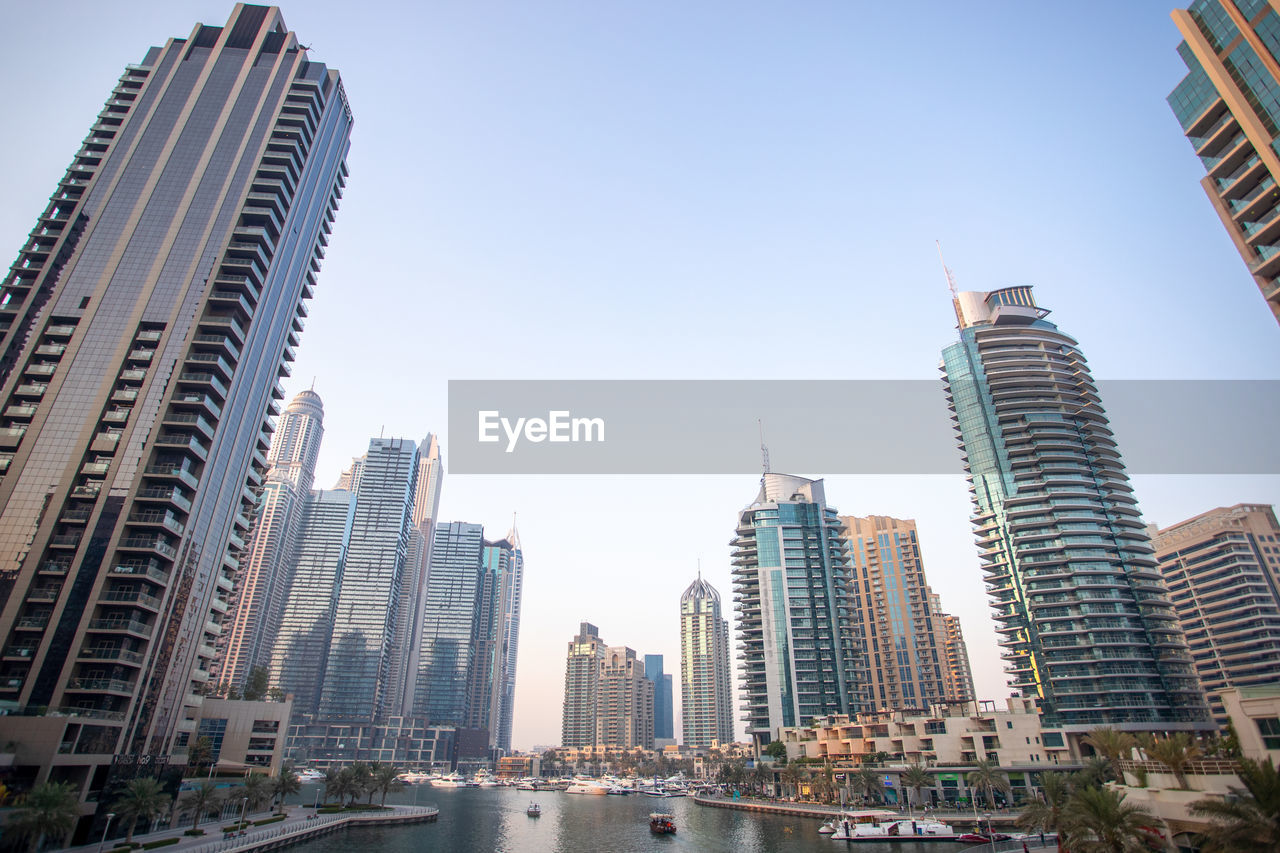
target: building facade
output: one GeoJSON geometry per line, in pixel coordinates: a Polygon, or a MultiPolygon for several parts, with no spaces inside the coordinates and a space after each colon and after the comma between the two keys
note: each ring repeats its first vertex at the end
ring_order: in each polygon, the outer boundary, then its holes
{"type": "Polygon", "coordinates": [[[987,293],[963,292],[955,300],[961,340],[944,350],[942,367],[953,421],[964,456],[974,510],[972,521],[1011,686],[1040,702],[1048,726],[1081,732],[1102,725],[1134,730],[1200,729],[1209,725],[1207,705],[1159,571],[1122,462],[1083,354],[1075,341],[1045,319],[1048,311],[1036,306],[1030,287],[1012,287],[987,293]]]}
{"type": "MultiPolygon", "coordinates": [[[[269,427],[293,356],[345,178],[351,115],[338,73],[308,56],[275,8],[237,5],[225,27],[197,25],[188,38],[173,38],[125,69],[0,288],[0,554],[0,700],[18,707],[58,709],[65,741],[58,776],[84,794],[102,788],[114,754],[182,754],[196,729],[201,701],[267,464],[269,427]]],[[[2,739],[23,742],[24,717],[0,717],[2,739]]],[[[51,758],[38,757],[38,782],[46,779],[51,758]]]]}
{"type": "MultiPolygon", "coordinates": [[[[921,558],[915,521],[881,516],[853,517],[839,517],[850,545],[851,583],[860,590],[863,668],[867,675],[866,687],[868,706],[880,710],[900,710],[926,708],[936,703],[969,698],[949,692],[946,614],[942,614],[937,597],[929,587],[921,558]]],[[[965,654],[963,648],[954,650],[957,655],[965,654]]],[[[967,654],[963,669],[968,670],[967,654]]]]}
{"type": "Polygon", "coordinates": [[[595,745],[626,750],[634,748],[653,749],[654,683],[646,678],[643,662],[630,647],[606,647],[597,669],[595,745]]]}
{"type": "Polygon", "coordinates": [[[416,681],[415,712],[438,725],[453,725],[463,728],[467,726],[478,600],[484,553],[483,527],[478,524],[452,522],[436,524],[428,577],[419,668],[416,681]]]}
{"type": "Polygon", "coordinates": [[[1241,504],[1227,508],[1218,508],[1153,533],[1156,557],[1199,675],[1219,726],[1226,726],[1227,714],[1216,694],[1226,688],[1261,687],[1280,683],[1280,527],[1272,506],[1241,504]]]}
{"type": "Polygon", "coordinates": [[[1280,198],[1275,188],[1280,169],[1276,143],[1280,138],[1280,13],[1266,0],[1196,0],[1187,10],[1175,10],[1171,15],[1183,39],[1177,49],[1189,72],[1167,99],[1206,172],[1201,184],[1273,314],[1280,321],[1280,198]]]}
{"type": "MultiPolygon", "coordinates": [[[[945,693],[954,700],[968,701],[976,698],[970,663],[959,617],[951,614],[943,614],[942,629],[945,635],[942,640],[946,655],[946,664],[944,672],[946,686],[945,693]]],[[[940,603],[934,609],[941,611],[940,603]]]]}
{"type": "Polygon", "coordinates": [[[267,459],[270,467],[231,601],[228,630],[219,638],[218,654],[211,672],[214,682],[228,687],[242,687],[253,668],[268,666],[292,579],[302,508],[310,493],[323,432],[323,407],[321,399],[312,389],[296,394],[278,420],[267,459]]]}
{"type": "Polygon", "coordinates": [[[858,606],[858,593],[849,583],[849,553],[835,509],[827,505],[822,481],[765,472],[756,500],[739,514],[735,538],[731,541],[735,605],[739,636],[744,711],[748,734],[757,741],[770,742],[777,728],[797,725],[813,717],[862,709],[862,676],[858,671],[858,628],[851,623],[851,608],[858,606]]]}
{"type": "Polygon", "coordinates": [[[504,576],[503,613],[503,640],[502,645],[503,667],[498,710],[499,716],[495,731],[495,744],[501,755],[511,753],[511,737],[515,704],[515,692],[525,567],[524,554],[514,517],[512,526],[505,539],[496,544],[506,552],[507,567],[504,576]]]}
{"type": "Polygon", "coordinates": [[[583,621],[577,635],[569,641],[566,665],[561,747],[582,747],[594,745],[596,736],[596,720],[598,672],[606,647],[599,635],[597,626],[583,621]]]}
{"type": "Polygon", "coordinates": [[[402,576],[409,547],[411,520],[419,459],[417,445],[409,439],[377,438],[371,440],[355,490],[355,503],[350,536],[335,611],[334,624],[322,687],[319,714],[327,719],[374,719],[384,716],[386,709],[394,703],[389,678],[402,576]]]}
{"type": "Polygon", "coordinates": [[[647,655],[644,658],[645,676],[654,683],[654,719],[654,730],[655,744],[664,741],[674,741],[674,727],[673,680],[671,674],[664,672],[664,660],[662,655],[647,655]]]}
{"type": "Polygon", "coordinates": [[[682,723],[683,746],[688,747],[706,747],[733,742],[733,717],[728,623],[721,614],[721,600],[718,592],[700,576],[683,592],[680,602],[681,641],[682,723]]]}

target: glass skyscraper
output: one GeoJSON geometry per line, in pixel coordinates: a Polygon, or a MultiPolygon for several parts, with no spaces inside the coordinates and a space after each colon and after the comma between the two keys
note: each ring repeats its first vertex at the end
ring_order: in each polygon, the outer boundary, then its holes
{"type": "Polygon", "coordinates": [[[645,677],[654,683],[654,740],[674,740],[674,727],[673,682],[672,675],[664,672],[664,655],[652,655],[646,654],[644,658],[645,677]]]}
{"type": "Polygon", "coordinates": [[[56,747],[60,774],[84,795],[99,785],[114,753],[181,754],[196,730],[199,707],[267,464],[268,425],[282,395],[278,380],[288,373],[342,190],[352,118],[338,73],[308,55],[275,8],[238,5],[225,26],[198,26],[126,67],[0,286],[0,660],[0,700],[13,707],[57,711],[56,717],[0,716],[0,740],[56,747]]]}
{"type": "Polygon", "coordinates": [[[733,717],[728,622],[721,616],[721,601],[719,593],[700,576],[684,591],[680,599],[682,710],[682,727],[683,745],[691,747],[708,747],[714,744],[727,744],[733,741],[733,717]]]}
{"type": "Polygon", "coordinates": [[[1171,15],[1184,40],[1177,49],[1189,72],[1167,99],[1207,173],[1200,182],[1273,313],[1280,322],[1280,192],[1276,191],[1280,170],[1280,36],[1280,14],[1265,0],[1197,0],[1186,10],[1175,10],[1171,15]]]}
{"type": "Polygon", "coordinates": [[[759,742],[771,742],[779,727],[801,725],[818,716],[855,713],[863,709],[862,678],[858,670],[857,633],[852,610],[858,592],[849,585],[849,552],[835,508],[827,505],[822,481],[775,473],[764,473],[757,498],[739,514],[732,555],[735,608],[737,612],[745,718],[748,734],[759,742]]]}
{"type": "Polygon", "coordinates": [[[481,525],[461,522],[437,523],[427,583],[426,602],[423,618],[423,633],[413,712],[426,717],[434,724],[448,724],[466,727],[468,720],[469,682],[472,664],[474,631],[477,616],[478,594],[484,556],[483,529],[481,525]]]}
{"type": "Polygon", "coordinates": [[[1049,312],[1036,306],[1030,287],[1011,287],[993,292],[961,292],[954,300],[961,339],[944,350],[942,370],[970,485],[975,533],[1011,686],[1038,700],[1047,727],[1078,732],[1101,726],[1135,730],[1205,729],[1208,709],[1161,577],[1115,442],[1084,357],[1076,342],[1045,319],[1049,312]]]}

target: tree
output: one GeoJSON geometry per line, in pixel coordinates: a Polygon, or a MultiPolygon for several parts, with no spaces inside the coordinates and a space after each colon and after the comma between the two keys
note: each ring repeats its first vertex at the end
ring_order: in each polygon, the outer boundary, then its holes
{"type": "Polygon", "coordinates": [[[187,761],[188,768],[194,768],[199,769],[213,764],[213,745],[211,739],[207,736],[201,736],[193,743],[188,746],[187,761]]]}
{"type": "Polygon", "coordinates": [[[269,802],[273,795],[273,786],[268,777],[263,774],[256,773],[251,771],[245,778],[239,791],[239,796],[248,798],[248,811],[257,811],[264,803],[269,802]]]}
{"type": "Polygon", "coordinates": [[[269,688],[269,673],[267,668],[259,665],[252,667],[246,681],[243,691],[244,700],[256,701],[261,699],[266,695],[269,688]]]}
{"type": "Polygon", "coordinates": [[[779,763],[785,764],[787,760],[787,753],[785,744],[780,741],[773,741],[764,748],[763,752],[779,763]]]}
{"type": "Polygon", "coordinates": [[[801,766],[793,763],[785,766],[781,773],[781,778],[783,782],[791,787],[793,797],[799,798],[799,784],[808,776],[807,771],[801,766]]]}
{"type": "Polygon", "coordinates": [[[205,814],[216,809],[221,803],[223,798],[216,785],[211,780],[204,780],[195,787],[189,790],[181,799],[181,804],[184,809],[189,809],[194,811],[192,830],[198,829],[199,822],[205,814]]]}
{"type": "Polygon", "coordinates": [[[297,773],[291,767],[284,767],[273,781],[272,786],[273,797],[277,799],[282,812],[286,797],[300,792],[302,785],[297,773]]]}
{"type": "Polygon", "coordinates": [[[129,821],[126,842],[131,843],[139,820],[153,821],[165,812],[171,801],[171,797],[164,792],[158,780],[151,777],[139,777],[128,782],[121,794],[114,800],[111,806],[122,821],[129,821]]]}
{"type": "Polygon", "coordinates": [[[1227,800],[1206,799],[1193,802],[1190,808],[1192,813],[1210,819],[1213,829],[1200,839],[1202,853],[1272,853],[1280,848],[1280,775],[1269,757],[1265,763],[1247,759],[1240,760],[1236,773],[1244,784],[1244,788],[1232,786],[1227,800]]]}
{"type": "Polygon", "coordinates": [[[1123,782],[1123,776],[1120,770],[1120,761],[1130,757],[1132,750],[1137,744],[1137,740],[1132,734],[1106,726],[1093,729],[1082,738],[1082,742],[1090,747],[1099,755],[1107,759],[1110,765],[1111,778],[1115,781],[1123,782]]]}
{"type": "Polygon", "coordinates": [[[359,796],[367,794],[369,804],[372,804],[372,797],[375,791],[373,771],[369,764],[362,762],[356,762],[346,769],[350,771],[353,786],[351,805],[359,796]]]}
{"type": "Polygon", "coordinates": [[[1158,820],[1143,807],[1126,804],[1124,795],[1110,788],[1091,787],[1075,790],[1069,797],[1061,817],[1063,831],[1067,838],[1067,844],[1073,853],[1147,853],[1154,846],[1160,847],[1159,836],[1151,828],[1158,820]]]}
{"type": "Polygon", "coordinates": [[[870,768],[863,767],[849,774],[849,782],[854,792],[865,799],[870,799],[878,801],[881,789],[881,783],[880,778],[876,771],[870,768]]]}
{"type": "Polygon", "coordinates": [[[79,798],[75,787],[69,783],[56,783],[48,782],[34,787],[23,797],[8,824],[19,836],[28,840],[31,853],[39,850],[47,838],[53,838],[60,846],[74,828],[79,817],[79,798]]]}
{"type": "Polygon", "coordinates": [[[381,805],[385,806],[386,795],[391,791],[398,791],[404,788],[403,783],[397,778],[402,770],[392,764],[375,763],[372,767],[372,789],[381,793],[381,805]]]}
{"type": "Polygon", "coordinates": [[[1038,798],[1024,807],[1017,819],[1017,826],[1030,832],[1059,833],[1059,850],[1062,846],[1061,835],[1062,816],[1071,792],[1070,784],[1067,776],[1054,772],[1046,772],[1041,775],[1040,784],[1044,799],[1038,798]]]}
{"type": "Polygon", "coordinates": [[[1203,753],[1187,733],[1179,732],[1159,740],[1147,740],[1143,746],[1148,757],[1166,766],[1175,777],[1180,790],[1188,790],[1186,771],[1190,764],[1200,758],[1203,753]]]}
{"type": "Polygon", "coordinates": [[[921,765],[913,762],[900,776],[902,785],[916,794],[916,805],[922,805],[921,794],[924,788],[933,786],[933,779],[930,773],[921,765]]]}
{"type": "Polygon", "coordinates": [[[331,797],[338,797],[340,802],[344,795],[343,780],[342,782],[341,771],[333,768],[328,768],[325,772],[323,781],[324,791],[324,798],[327,803],[331,797]]]}
{"type": "Polygon", "coordinates": [[[980,759],[974,763],[975,769],[969,772],[966,778],[969,785],[985,792],[989,809],[995,809],[994,791],[998,790],[1006,793],[1011,789],[1009,783],[997,766],[987,759],[980,759]]]}
{"type": "Polygon", "coordinates": [[[1114,770],[1109,760],[1101,755],[1095,755],[1085,758],[1081,769],[1073,775],[1073,785],[1078,788],[1097,787],[1114,778],[1114,770]]]}

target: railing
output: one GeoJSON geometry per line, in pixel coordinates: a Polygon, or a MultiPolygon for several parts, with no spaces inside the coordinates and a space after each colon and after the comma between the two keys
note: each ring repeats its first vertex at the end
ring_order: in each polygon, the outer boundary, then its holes
{"type": "Polygon", "coordinates": [[[319,828],[343,823],[370,820],[438,814],[438,809],[430,807],[396,807],[392,813],[379,811],[324,815],[319,815],[297,824],[250,832],[187,849],[185,853],[224,853],[228,851],[251,850],[268,843],[272,846],[278,846],[289,838],[301,838],[313,833],[319,828]]]}
{"type": "Polygon", "coordinates": [[[1023,838],[992,842],[984,845],[966,848],[966,853],[1023,853],[1023,851],[1031,851],[1058,850],[1057,834],[1052,833],[1042,835],[1029,835],[1023,838]]]}

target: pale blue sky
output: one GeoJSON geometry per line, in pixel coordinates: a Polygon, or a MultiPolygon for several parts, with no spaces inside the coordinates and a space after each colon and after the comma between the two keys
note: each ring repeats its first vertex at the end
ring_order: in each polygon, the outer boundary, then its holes
{"type": "MultiPolygon", "coordinates": [[[[1166,2],[675,3],[304,2],[283,5],[285,19],[319,59],[341,70],[355,117],[348,186],[289,391],[315,383],[326,404],[326,438],[317,482],[327,486],[378,430],[415,438],[444,428],[448,378],[931,378],[955,325],[933,242],[939,238],[963,290],[1028,283],[1104,378],[1279,378],[1280,332],[1197,183],[1202,173],[1163,98],[1184,75],[1166,2]]],[[[564,647],[580,619],[595,621],[607,641],[678,659],[677,600],[701,557],[705,575],[729,597],[728,546],[736,512],[755,495],[753,478],[445,478],[444,518],[483,522],[499,535],[517,510],[529,562],[514,738],[517,747],[558,742],[564,647]]],[[[0,236],[16,251],[122,69],[166,38],[227,19],[231,2],[131,2],[6,2],[0,56],[12,117],[0,127],[0,236]]],[[[970,536],[964,480],[957,477],[829,480],[828,495],[842,512],[914,516],[921,524],[926,568],[946,607],[961,614],[982,696],[1006,693],[970,536]]],[[[1168,523],[1222,504],[1280,498],[1280,477],[1138,478],[1135,485],[1148,519],[1168,523]]],[[[775,471],[787,469],[787,447],[771,447],[775,471]]]]}

